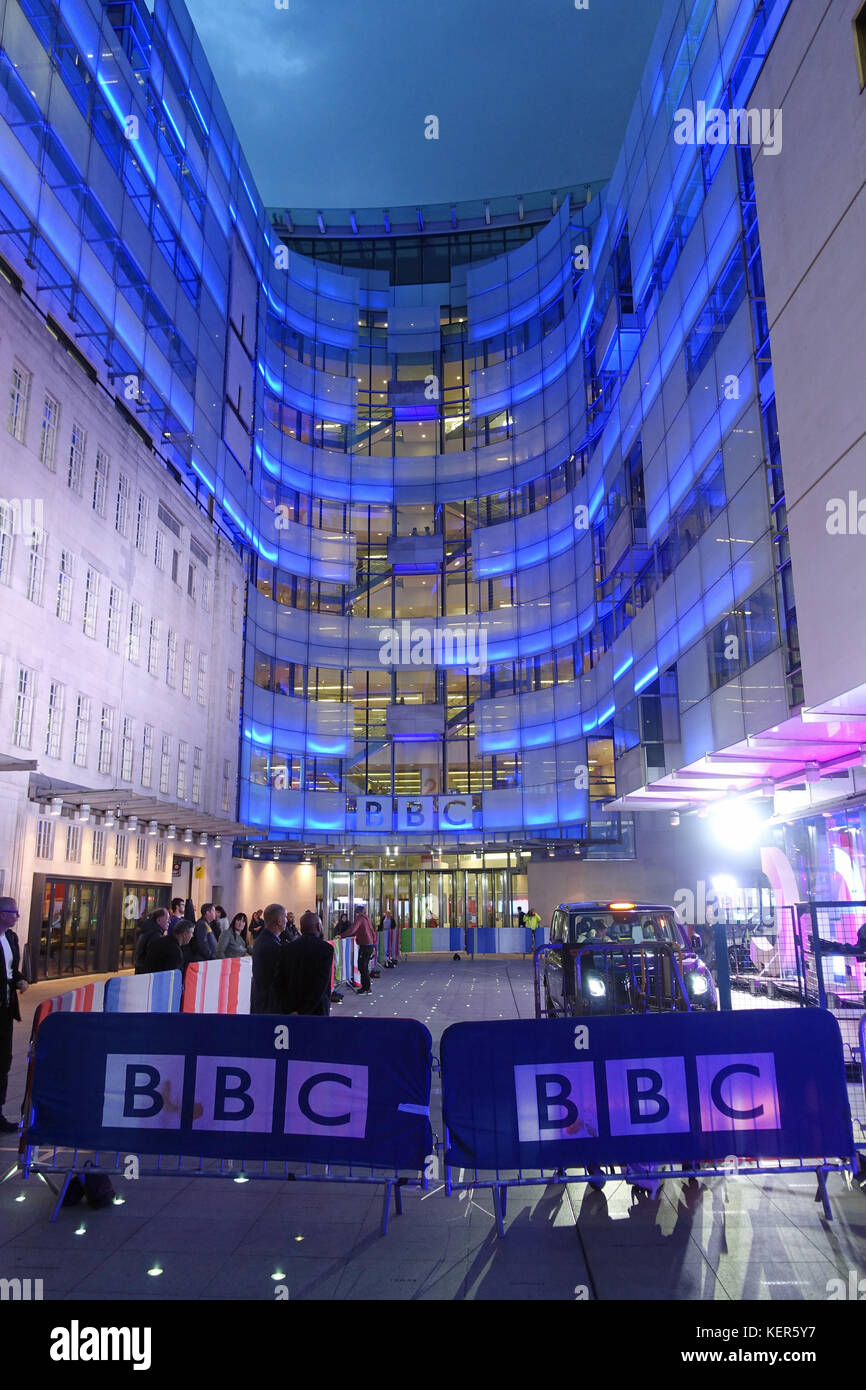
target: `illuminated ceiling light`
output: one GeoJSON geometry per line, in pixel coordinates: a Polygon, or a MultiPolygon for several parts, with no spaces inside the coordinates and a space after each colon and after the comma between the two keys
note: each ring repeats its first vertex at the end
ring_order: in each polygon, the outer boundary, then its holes
{"type": "Polygon", "coordinates": [[[214,837],[213,845],[215,849],[221,849],[222,845],[222,836],[218,835],[214,837]]]}
{"type": "Polygon", "coordinates": [[[155,838],[158,834],[159,828],[157,820],[150,820],[148,823],[148,835],[155,838]]]}
{"type": "Polygon", "coordinates": [[[746,849],[752,846],[760,836],[761,824],[752,806],[746,803],[735,801],[727,801],[714,809],[712,816],[712,828],[715,836],[720,842],[733,849],[746,849]]]}
{"type": "Polygon", "coordinates": [[[58,817],[62,814],[63,798],[59,796],[51,798],[49,814],[54,817],[58,817]]]}
{"type": "Polygon", "coordinates": [[[270,1276],[272,1280],[276,1281],[280,1281],[286,1278],[285,1272],[277,1268],[270,1276]]]}
{"type": "Polygon", "coordinates": [[[147,1270],[147,1274],[152,1277],[158,1277],[164,1272],[162,1267],[157,1263],[156,1263],[147,1270]]]}
{"type": "Polygon", "coordinates": [[[127,827],[132,833],[138,830],[138,818],[134,814],[128,817],[127,827]]]}
{"type": "Polygon", "coordinates": [[[250,1180],[245,1174],[240,1174],[232,1180],[236,1183],[241,1184],[249,1182],[250,1180]]]}
{"type": "Polygon", "coordinates": [[[187,828],[184,832],[182,839],[184,843],[191,844],[193,840],[193,833],[191,829],[187,828]]]}
{"type": "Polygon", "coordinates": [[[670,824],[673,829],[680,826],[680,815],[678,811],[672,811],[670,815],[670,824]]]}
{"type": "Polygon", "coordinates": [[[206,832],[202,832],[198,838],[198,844],[202,847],[206,847],[208,843],[208,837],[206,832]]]}
{"type": "Polygon", "coordinates": [[[91,807],[88,803],[84,803],[79,807],[78,820],[85,824],[89,823],[91,811],[91,807]]]}
{"type": "Polygon", "coordinates": [[[102,822],[106,828],[114,828],[118,822],[114,811],[107,811],[102,822]]]}
{"type": "Polygon", "coordinates": [[[166,839],[172,841],[176,839],[177,835],[177,830],[175,824],[170,824],[167,828],[166,835],[166,839]]]}

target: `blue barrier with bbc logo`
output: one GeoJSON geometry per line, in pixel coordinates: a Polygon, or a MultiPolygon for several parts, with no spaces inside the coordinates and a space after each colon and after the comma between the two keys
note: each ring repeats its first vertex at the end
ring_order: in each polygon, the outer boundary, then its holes
{"type": "Polygon", "coordinates": [[[31,1120],[24,1139],[28,1146],[68,1146],[73,1148],[247,1160],[276,1159],[318,1164],[353,1164],[422,1170],[432,1146],[430,1122],[431,1038],[427,1028],[412,1020],[324,1019],[295,1016],[122,1015],[57,1013],[47,1016],[36,1037],[31,1120]]]}
{"type": "Polygon", "coordinates": [[[854,1148],[839,1029],[832,1016],[820,1010],[677,1014],[576,1020],[459,1023],[446,1029],[441,1044],[444,1119],[449,1137],[445,1163],[475,1170],[557,1169],[576,1166],[722,1160],[731,1156],[782,1159],[833,1155],[850,1158],[854,1148]]]}

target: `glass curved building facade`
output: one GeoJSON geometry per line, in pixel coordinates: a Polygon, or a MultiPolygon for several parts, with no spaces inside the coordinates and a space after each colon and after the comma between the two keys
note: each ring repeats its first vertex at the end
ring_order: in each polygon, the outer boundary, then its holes
{"type": "Polygon", "coordinates": [[[752,160],[766,157],[772,132],[750,122],[749,100],[790,1],[669,0],[611,181],[466,205],[369,211],[265,209],[186,10],[175,0],[104,4],[96,0],[0,0],[0,252],[7,267],[69,330],[128,421],[243,555],[247,576],[237,816],[249,829],[235,853],[436,855],[501,851],[512,869],[519,853],[633,855],[633,809],[680,804],[662,784],[699,759],[786,721],[804,703],[752,160]],[[704,126],[681,141],[683,110],[704,114],[704,126]]]}

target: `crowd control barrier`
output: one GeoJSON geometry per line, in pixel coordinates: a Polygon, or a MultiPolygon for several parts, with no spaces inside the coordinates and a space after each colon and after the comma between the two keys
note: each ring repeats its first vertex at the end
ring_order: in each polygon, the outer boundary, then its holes
{"type": "Polygon", "coordinates": [[[433,1145],[430,1125],[431,1037],[426,1027],[412,1020],[348,1019],[266,1016],[57,1014],[46,1019],[35,1041],[32,1089],[23,1140],[22,1175],[41,1174],[56,1190],[55,1221],[72,1176],[89,1161],[91,1171],[122,1174],[131,1154],[139,1159],[138,1177],[174,1175],[375,1184],[384,1186],[382,1230],[386,1234],[391,1194],[400,1213],[402,1186],[426,1186],[425,1163],[433,1145]],[[183,1159],[195,1158],[197,1168],[183,1167],[183,1159]]]}
{"type": "Polygon", "coordinates": [[[392,960],[397,960],[400,954],[401,940],[401,929],[395,925],[386,931],[380,929],[378,933],[379,939],[379,961],[392,960]]]}
{"type": "Polygon", "coordinates": [[[415,953],[452,953],[457,951],[471,955],[526,955],[547,939],[547,929],[539,928],[535,930],[523,927],[483,927],[471,926],[467,928],[459,927],[436,927],[404,928],[400,934],[401,950],[404,955],[415,953]]]}
{"type": "Polygon", "coordinates": [[[361,982],[358,963],[359,949],[354,937],[336,938],[333,943],[336,961],[336,980],[359,990],[361,982]]]}
{"type": "Polygon", "coordinates": [[[180,970],[158,972],[154,974],[115,976],[106,981],[103,1008],[105,1013],[175,1013],[180,1011],[183,983],[183,976],[180,970]]]}
{"type": "Polygon", "coordinates": [[[826,1178],[852,1164],[854,1147],[839,1028],[824,1011],[779,1010],[564,1020],[462,1023],[448,1027],[441,1040],[446,1190],[491,1187],[499,1233],[503,1236],[506,1193],[510,1187],[597,1181],[599,1167],[651,1165],[657,1178],[699,1176],[799,1171],[816,1173],[826,1216],[832,1220],[826,1178]],[[453,1169],[464,1170],[456,1182],[453,1169]]]}
{"type": "Polygon", "coordinates": [[[249,1014],[252,977],[252,958],[248,956],[191,962],[186,969],[183,989],[182,1012],[201,1014],[249,1014]]]}

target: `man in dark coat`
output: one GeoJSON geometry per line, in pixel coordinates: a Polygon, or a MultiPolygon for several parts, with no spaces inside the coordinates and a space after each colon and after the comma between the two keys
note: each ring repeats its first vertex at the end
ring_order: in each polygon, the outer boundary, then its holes
{"type": "Polygon", "coordinates": [[[4,896],[0,900],[0,1133],[13,1133],[19,1126],[14,1122],[5,1118],[2,1113],[7,1094],[8,1078],[12,1060],[13,1021],[21,1021],[17,994],[26,990],[28,986],[20,971],[20,949],[17,935],[13,928],[19,917],[16,900],[4,896]]]}
{"type": "Polygon", "coordinates": [[[216,918],[216,906],[209,902],[202,905],[201,918],[196,922],[193,937],[190,945],[193,960],[207,961],[216,958],[217,941],[211,928],[211,924],[216,918]]]}
{"type": "Polygon", "coordinates": [[[256,938],[252,951],[252,977],[250,1007],[250,1014],[262,1014],[271,1012],[270,999],[274,975],[283,951],[290,949],[278,940],[286,926],[287,916],[285,908],[278,904],[270,904],[263,912],[263,929],[256,938]]]}
{"type": "Polygon", "coordinates": [[[153,912],[149,918],[140,925],[135,945],[134,960],[134,974],[148,973],[148,968],[145,963],[150,945],[158,938],[163,938],[169,926],[170,916],[168,909],[160,908],[153,912]]]}
{"type": "Polygon", "coordinates": [[[194,930],[193,924],[181,918],[164,934],[150,936],[145,954],[143,973],[155,973],[177,969],[183,971],[187,962],[185,957],[183,948],[189,944],[194,930]]]}
{"type": "Polygon", "coordinates": [[[328,1016],[330,1012],[331,981],[333,960],[333,947],[323,939],[321,921],[313,911],[306,911],[300,919],[300,936],[285,947],[277,964],[272,985],[271,1002],[272,1012],[313,1016],[328,1016]]]}

